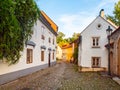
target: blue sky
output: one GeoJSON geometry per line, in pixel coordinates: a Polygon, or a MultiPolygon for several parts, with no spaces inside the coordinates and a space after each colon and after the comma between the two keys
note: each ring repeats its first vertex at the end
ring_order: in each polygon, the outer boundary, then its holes
{"type": "Polygon", "coordinates": [[[63,32],[66,36],[67,37],[71,37],[74,32],[79,33],[85,29],[85,27],[87,27],[96,17],[97,16],[99,15],[99,11],[102,9],[104,9],[106,15],[112,15],[112,13],[114,9],[114,4],[119,1],[117,0],[36,0],[37,4],[41,10],[42,10],[57,24],[59,28],[59,31],[63,32]]]}

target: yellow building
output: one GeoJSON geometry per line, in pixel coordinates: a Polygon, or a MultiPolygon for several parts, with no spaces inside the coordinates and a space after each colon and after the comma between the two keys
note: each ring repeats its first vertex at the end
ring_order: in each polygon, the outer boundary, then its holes
{"type": "Polygon", "coordinates": [[[62,46],[62,56],[63,60],[65,60],[69,62],[74,60],[73,56],[74,52],[74,50],[77,46],[78,48],[78,39],[76,40],[71,43],[67,45],[62,46]]]}
{"type": "Polygon", "coordinates": [[[68,45],[64,45],[62,48],[62,56],[63,60],[65,60],[69,62],[70,62],[71,58],[72,60],[73,52],[72,45],[70,44],[68,45]]]}

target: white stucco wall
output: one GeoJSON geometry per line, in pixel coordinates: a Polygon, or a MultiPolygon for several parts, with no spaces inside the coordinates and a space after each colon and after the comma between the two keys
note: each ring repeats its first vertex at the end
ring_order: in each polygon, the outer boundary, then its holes
{"type": "Polygon", "coordinates": [[[61,50],[60,46],[57,45],[56,58],[61,59],[62,59],[62,48],[61,50]]]}
{"type": "Polygon", "coordinates": [[[21,70],[32,67],[43,65],[48,63],[48,52],[49,54],[48,50],[49,46],[52,50],[51,52],[50,50],[51,54],[51,62],[55,62],[56,60],[56,51],[52,51],[54,50],[52,49],[56,50],[56,36],[49,30],[48,29],[40,20],[37,20],[37,21],[33,28],[34,31],[32,37],[30,41],[33,41],[36,45],[35,47],[27,45],[27,47],[25,44],[23,52],[21,52],[21,57],[18,63],[13,65],[8,66],[8,64],[4,63],[1,61],[0,64],[0,69],[1,67],[0,71],[0,75],[6,74],[12,72],[16,71],[21,70]],[[26,49],[29,48],[33,49],[33,62],[29,64],[26,63],[26,49]],[[44,61],[41,61],[41,45],[45,45],[46,47],[45,54],[44,59],[45,57],[44,61]],[[41,26],[44,26],[45,28],[44,33],[45,38],[44,42],[41,38],[41,26]],[[48,38],[50,37],[51,39],[51,43],[48,42],[48,38]],[[52,52],[54,52],[54,61],[52,57],[52,56],[52,52]],[[52,42],[52,40],[53,42],[53,37],[55,41],[54,42],[54,46],[52,42]]]}
{"type": "Polygon", "coordinates": [[[103,67],[107,67],[108,65],[108,54],[107,50],[105,46],[106,45],[108,41],[107,42],[107,37],[106,30],[108,27],[109,25],[114,31],[115,29],[115,28],[102,18],[98,16],[85,30],[81,33],[82,39],[80,44],[79,45],[79,54],[78,58],[79,62],[78,60],[78,65],[84,67],[91,67],[92,63],[91,62],[91,58],[94,57],[101,57],[101,61],[100,66],[103,67]],[[99,44],[100,48],[92,48],[92,37],[100,37],[99,42],[99,44]],[[102,28],[100,29],[96,28],[98,24],[101,24],[102,26],[102,28]]]}

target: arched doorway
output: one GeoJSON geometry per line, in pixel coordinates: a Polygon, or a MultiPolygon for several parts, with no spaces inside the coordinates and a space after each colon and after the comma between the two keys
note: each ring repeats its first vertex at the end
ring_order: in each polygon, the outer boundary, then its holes
{"type": "Polygon", "coordinates": [[[112,71],[114,71],[114,67],[113,64],[114,66],[113,61],[113,52],[110,52],[110,68],[111,74],[115,73],[112,71]]]}
{"type": "Polygon", "coordinates": [[[120,38],[118,41],[118,49],[117,47],[118,51],[118,55],[117,53],[118,59],[118,66],[117,64],[118,68],[118,72],[117,70],[119,77],[120,75],[120,38]]]}

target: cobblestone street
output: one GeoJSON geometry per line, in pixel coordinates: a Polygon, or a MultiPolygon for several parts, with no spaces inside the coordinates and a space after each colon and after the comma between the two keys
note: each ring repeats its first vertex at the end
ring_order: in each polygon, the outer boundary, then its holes
{"type": "Polygon", "coordinates": [[[104,77],[102,76],[98,73],[94,73],[90,72],[82,73],[77,72],[77,67],[75,65],[64,62],[58,62],[56,65],[46,69],[41,70],[37,72],[24,77],[23,77],[11,82],[0,86],[0,90],[120,90],[120,85],[119,85],[110,78],[104,76],[104,77]]]}

